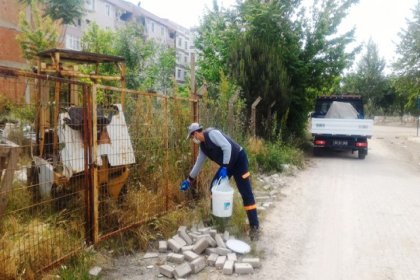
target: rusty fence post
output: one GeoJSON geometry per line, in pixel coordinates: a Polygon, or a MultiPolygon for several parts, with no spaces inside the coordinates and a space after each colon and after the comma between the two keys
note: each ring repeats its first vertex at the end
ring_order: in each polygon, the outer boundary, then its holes
{"type": "Polygon", "coordinates": [[[90,163],[92,172],[91,174],[92,186],[91,190],[92,224],[92,239],[93,243],[97,243],[99,240],[99,186],[97,158],[98,154],[97,143],[97,102],[96,98],[97,90],[97,86],[94,84],[92,87],[92,93],[90,96],[90,102],[89,106],[91,111],[92,120],[88,123],[91,123],[91,128],[88,133],[90,133],[92,141],[90,142],[91,148],[91,161],[90,163]]]}
{"type": "Polygon", "coordinates": [[[256,137],[256,108],[259,103],[259,102],[263,99],[259,96],[253,103],[251,107],[251,133],[252,137],[256,137]]]}

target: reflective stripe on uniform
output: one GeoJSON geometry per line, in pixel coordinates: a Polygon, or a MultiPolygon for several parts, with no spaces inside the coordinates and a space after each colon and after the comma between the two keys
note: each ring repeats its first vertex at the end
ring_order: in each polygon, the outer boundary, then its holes
{"type": "Polygon", "coordinates": [[[253,210],[257,208],[256,204],[254,204],[252,205],[244,206],[244,207],[246,211],[253,210]]]}
{"type": "Polygon", "coordinates": [[[242,179],[245,179],[249,177],[250,176],[250,172],[246,172],[246,173],[242,175],[242,179]]]}

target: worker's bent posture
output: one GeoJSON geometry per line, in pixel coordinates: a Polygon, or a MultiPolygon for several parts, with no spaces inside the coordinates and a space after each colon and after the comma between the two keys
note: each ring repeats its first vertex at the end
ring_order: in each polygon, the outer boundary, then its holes
{"type": "Polygon", "coordinates": [[[250,173],[248,169],[248,159],[244,149],[232,139],[218,130],[213,128],[208,128],[204,130],[198,123],[192,123],[188,128],[188,139],[192,139],[195,144],[199,145],[199,153],[196,161],[187,179],[182,182],[180,189],[184,191],[188,189],[197,176],[202,167],[207,157],[221,166],[213,179],[213,182],[219,178],[229,177],[233,176],[236,182],[239,191],[242,197],[244,207],[246,211],[250,226],[250,236],[251,240],[257,240],[259,232],[259,224],[255,200],[252,190],[250,179],[250,173]]]}

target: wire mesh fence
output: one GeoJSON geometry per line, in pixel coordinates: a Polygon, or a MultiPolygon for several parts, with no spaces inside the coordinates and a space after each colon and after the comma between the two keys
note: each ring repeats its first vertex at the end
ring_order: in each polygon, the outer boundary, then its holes
{"type": "Polygon", "coordinates": [[[0,279],[29,278],[76,253],[88,244],[95,243],[140,224],[144,223],[189,201],[190,197],[178,191],[178,184],[191,166],[193,155],[191,145],[186,139],[186,128],[191,121],[196,119],[193,108],[197,109],[197,101],[192,99],[174,98],[166,96],[84,83],[5,68],[0,68],[0,124],[2,130],[0,144],[0,279]]]}

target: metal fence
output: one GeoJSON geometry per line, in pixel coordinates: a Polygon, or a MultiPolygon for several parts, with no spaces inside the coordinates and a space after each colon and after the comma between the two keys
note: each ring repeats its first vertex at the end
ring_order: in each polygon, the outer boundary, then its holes
{"type": "Polygon", "coordinates": [[[186,128],[190,122],[198,119],[198,101],[194,99],[176,98],[155,94],[79,82],[5,68],[0,68],[0,126],[1,130],[0,152],[0,279],[29,278],[78,252],[88,244],[95,243],[150,220],[186,203],[190,198],[178,191],[178,184],[189,169],[193,160],[191,145],[186,139],[186,128]],[[14,96],[18,102],[8,103],[5,96],[14,96]]]}

